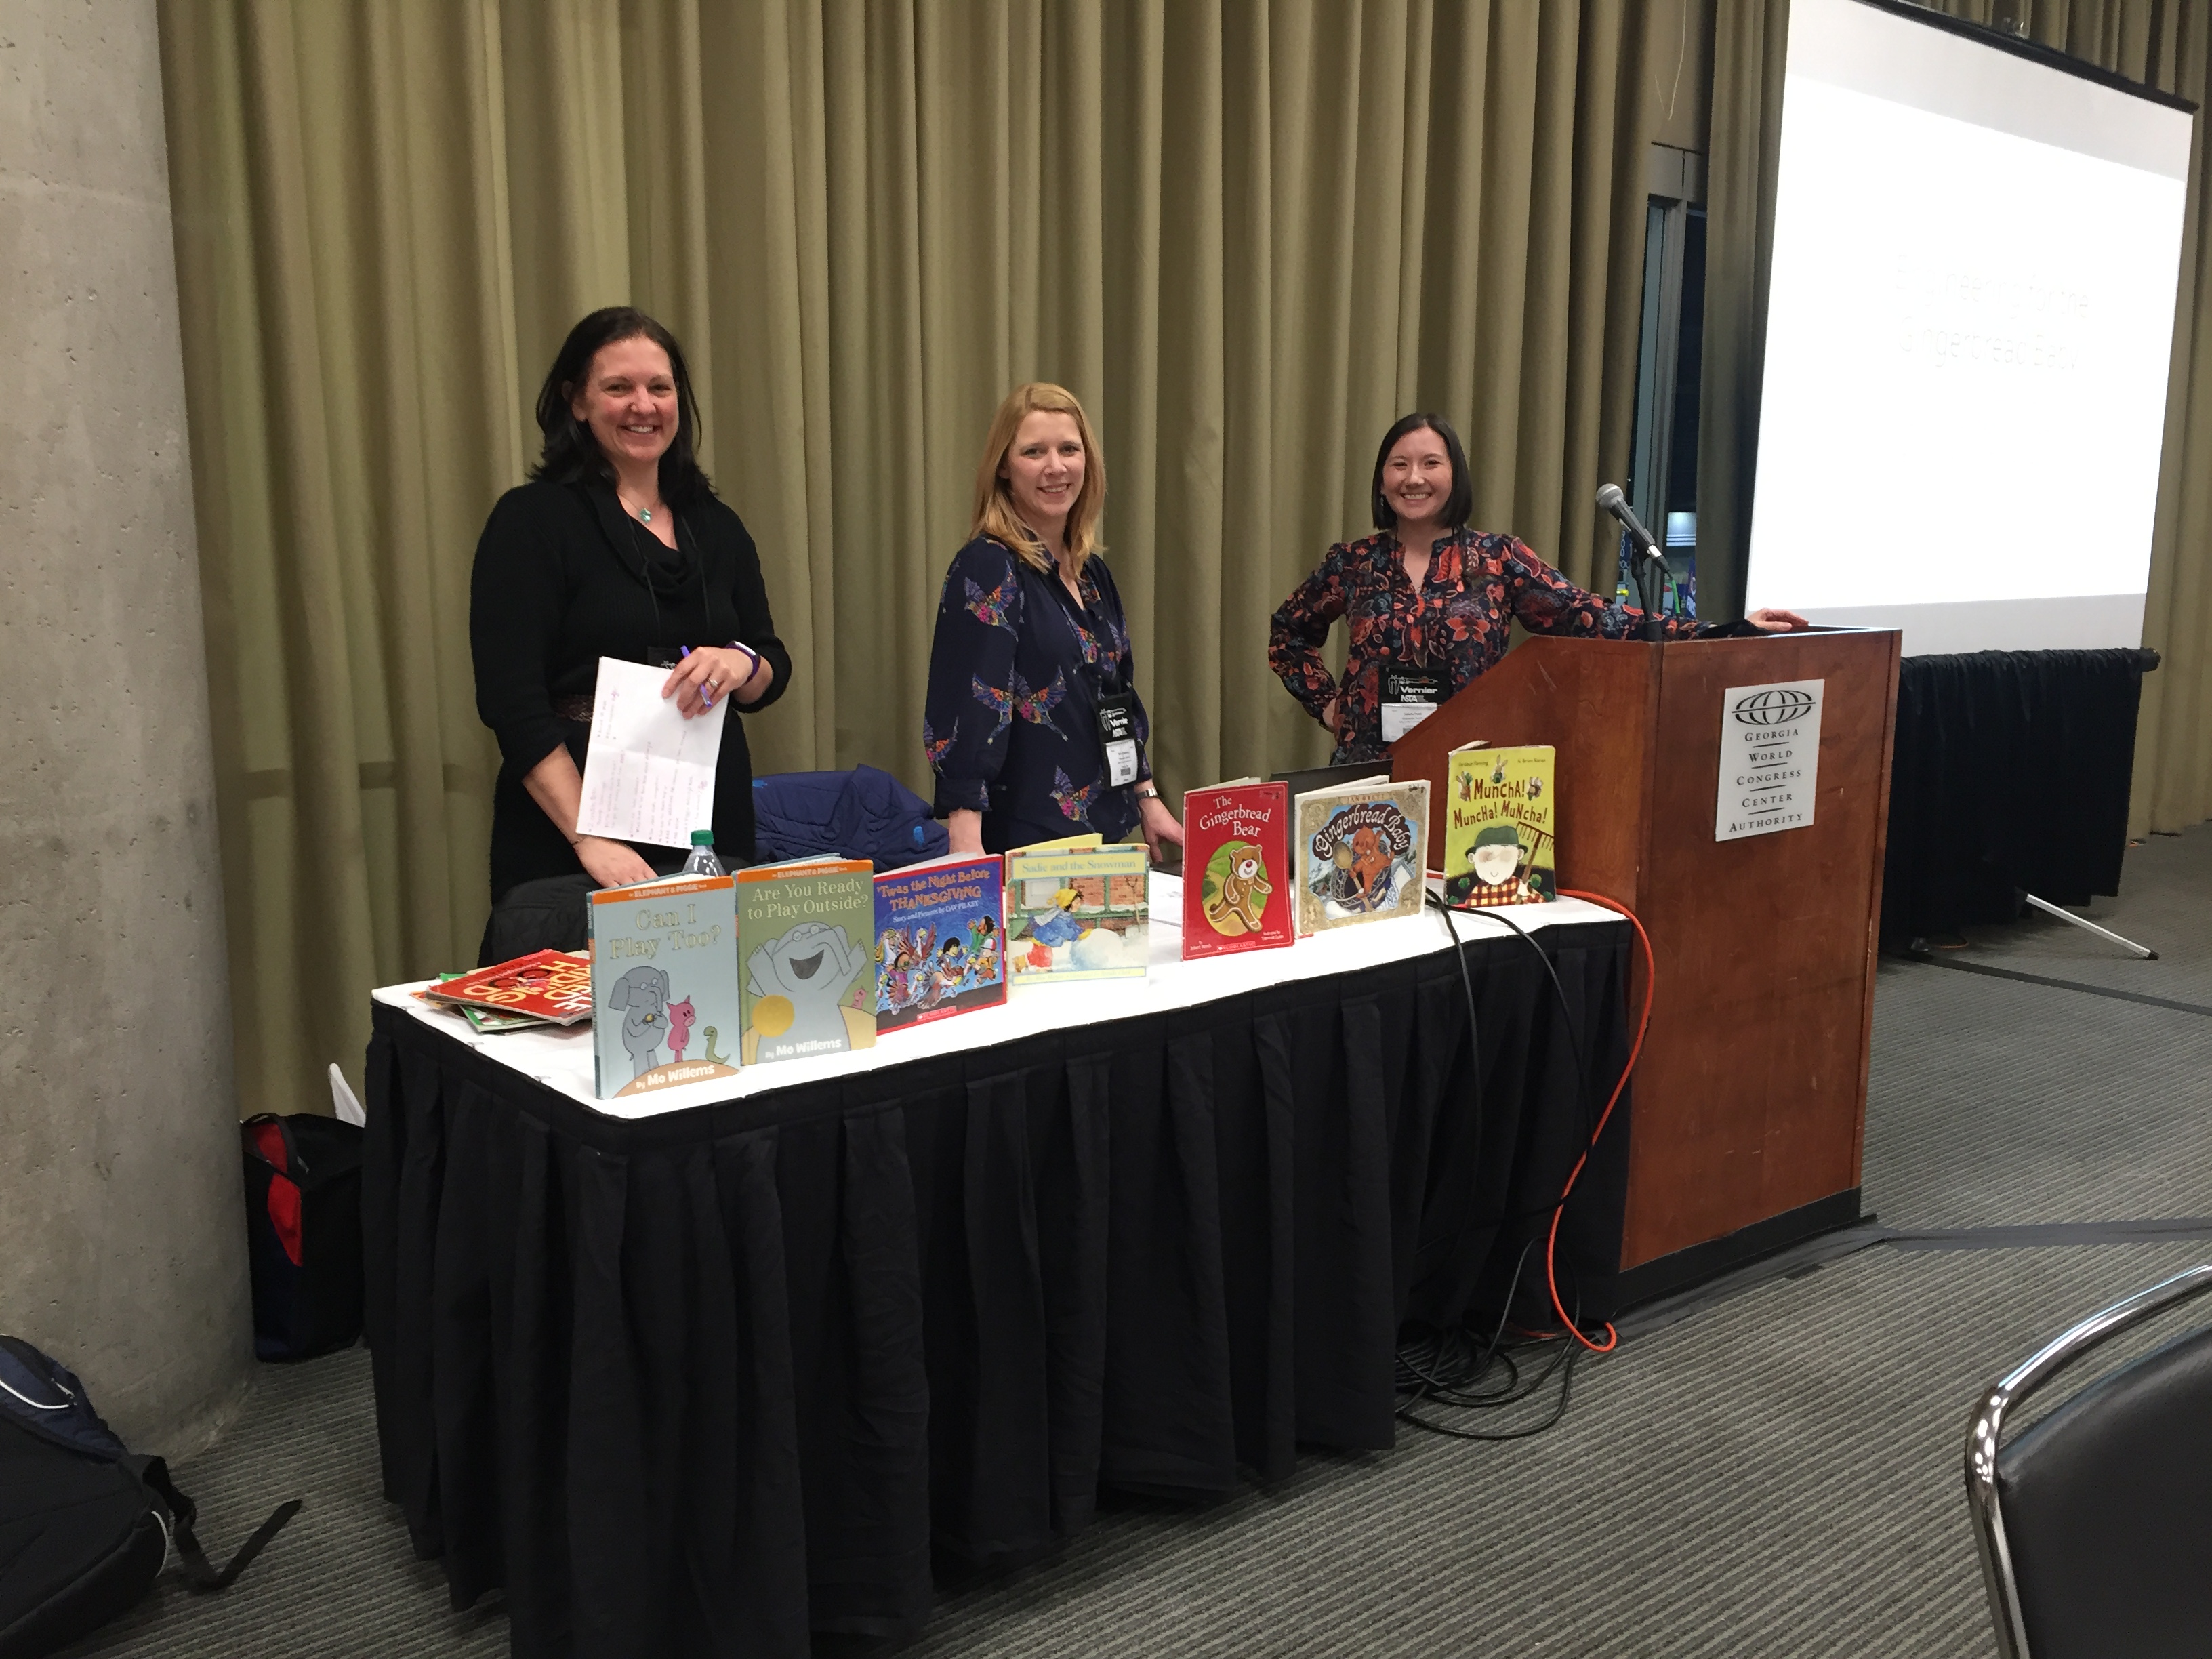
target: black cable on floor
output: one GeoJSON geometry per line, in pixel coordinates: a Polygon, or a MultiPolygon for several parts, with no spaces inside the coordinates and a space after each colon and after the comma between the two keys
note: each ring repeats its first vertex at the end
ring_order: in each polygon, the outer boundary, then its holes
{"type": "MultiPolygon", "coordinates": [[[[1554,1349],[1550,1359],[1524,1381],[1516,1350],[1504,1345],[1505,1326],[1534,1237],[1524,1243],[1489,1340],[1477,1344],[1464,1326],[1437,1332],[1401,1346],[1397,1357],[1398,1390],[1403,1397],[1395,1414],[1411,1425],[1445,1437],[1477,1442],[1504,1442],[1533,1437],[1562,1421],[1571,1400],[1574,1370],[1582,1345],[1567,1336],[1538,1338],[1516,1346],[1522,1357],[1543,1346],[1554,1349]],[[1559,1378],[1559,1394],[1550,1412],[1538,1423],[1505,1431],[1460,1429],[1424,1416],[1413,1408],[1425,1402],[1462,1412],[1491,1411],[1518,1404],[1532,1397],[1556,1372],[1559,1378]],[[1485,1381],[1495,1369],[1505,1372],[1502,1386],[1485,1388],[1485,1381]]],[[[1603,1123],[1593,1123],[1595,1098],[1573,1010],[1556,965],[1533,935],[1498,908],[1485,908],[1480,912],[1500,922],[1534,951],[1550,983],[1578,1081],[1587,1157],[1594,1148],[1603,1123]]],[[[1469,1021],[1470,1053],[1477,1073],[1476,1146],[1480,1152],[1480,1050],[1475,1045],[1476,1004],[1453,908],[1431,891],[1425,900],[1441,913],[1454,946],[1469,1021]]],[[[1542,1209],[1499,1217],[1493,1224],[1549,1218],[1567,1201],[1565,1194],[1542,1209]]],[[[1580,1318],[1577,1291],[1573,1316],[1580,1318]]]]}
{"type": "Polygon", "coordinates": [[[1532,1238],[1523,1245],[1489,1340],[1478,1343],[1464,1325],[1434,1332],[1400,1346],[1397,1357],[1398,1419],[1425,1431],[1456,1440],[1502,1443],[1531,1437],[1555,1425],[1566,1413],[1579,1346],[1565,1336],[1534,1340],[1516,1346],[1522,1356],[1547,1346],[1553,1351],[1548,1362],[1524,1380],[1516,1348],[1505,1346],[1504,1336],[1514,1296],[1535,1241],[1532,1238]],[[1413,1408],[1425,1402],[1458,1412],[1492,1411],[1516,1405],[1532,1397],[1556,1372],[1560,1375],[1559,1395],[1549,1413],[1536,1424],[1504,1431],[1482,1431],[1455,1427],[1420,1414],[1413,1408]],[[1488,1389],[1482,1386],[1493,1370],[1504,1369],[1504,1383],[1488,1389]]]}

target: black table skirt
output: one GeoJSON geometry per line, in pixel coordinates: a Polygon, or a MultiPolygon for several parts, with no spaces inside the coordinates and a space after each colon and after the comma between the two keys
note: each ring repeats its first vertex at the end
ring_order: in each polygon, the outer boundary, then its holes
{"type": "Polygon", "coordinates": [[[1955,933],[1963,924],[2011,921],[2021,914],[2023,890],[2058,904],[2081,904],[2118,890],[2125,845],[2142,674],[2158,662],[2154,653],[2119,649],[1979,652],[1904,658],[1900,669],[1882,901],[1881,939],[1886,948],[1904,949],[1917,937],[1955,933]]]}
{"type": "MultiPolygon", "coordinates": [[[[1567,1025],[1534,952],[1510,937],[1462,948],[1476,998],[1479,1064],[1470,1061],[1462,983],[1449,952],[631,1122],[602,1117],[398,1010],[378,1006],[368,1060],[364,1224],[382,1475],[421,1552],[441,1556],[457,1607],[504,1588],[517,1656],[806,1655],[811,1630],[896,1636],[918,1631],[931,1607],[933,1552],[960,1564],[1010,1564],[1040,1554],[1088,1522],[1101,1485],[1207,1498],[1289,1473],[1299,1444],[1376,1449],[1393,1443],[1393,1354],[1401,1319],[1437,1323],[1500,1305],[1524,1243],[1536,1237],[1519,1299],[1535,1313],[1544,1228],[1625,1050],[1626,926],[1603,922],[1542,932],[1574,1013],[1567,1025]]],[[[1568,1210],[1559,1254],[1586,1317],[1607,1314],[1620,1239],[1628,1128],[1624,1100],[1568,1210]]]]}

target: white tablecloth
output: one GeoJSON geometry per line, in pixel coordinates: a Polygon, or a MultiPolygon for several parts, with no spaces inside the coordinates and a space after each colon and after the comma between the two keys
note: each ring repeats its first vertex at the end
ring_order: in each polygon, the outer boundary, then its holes
{"type": "MultiPolygon", "coordinates": [[[[591,1025],[541,1027],[495,1035],[478,1034],[459,1016],[413,995],[431,981],[379,988],[375,1000],[412,1014],[498,1061],[611,1117],[642,1118],[961,1050],[984,1048],[1052,1030],[1170,1011],[1302,979],[1324,977],[1440,951],[1447,946],[1446,920],[1438,913],[1333,930],[1301,939],[1291,946],[1187,961],[1181,959],[1181,878],[1154,874],[1151,879],[1150,965],[1146,977],[1012,988],[1005,1005],[888,1032],[871,1049],[742,1068],[738,1076],[605,1100],[596,1098],[591,1025]]],[[[1617,920],[1613,913],[1581,900],[1513,907],[1510,921],[1525,930],[1617,920]]],[[[1462,942],[1510,936],[1492,912],[1452,913],[1449,923],[1462,942]]]]}

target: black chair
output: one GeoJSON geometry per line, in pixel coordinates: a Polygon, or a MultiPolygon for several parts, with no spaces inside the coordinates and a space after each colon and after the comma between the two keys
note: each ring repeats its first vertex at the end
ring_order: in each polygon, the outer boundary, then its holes
{"type": "Polygon", "coordinates": [[[2000,1443],[2006,1414],[2074,1361],[2150,1317],[2212,1290],[2212,1264],[2191,1268],[2101,1310],[2055,1339],[1987,1390],[1972,1419],[1965,1456],[1966,1483],[2000,1653],[2006,1659],[2091,1659],[2212,1653],[2212,1327],[2187,1334],[2098,1379],[2007,1443],[2000,1443]]]}

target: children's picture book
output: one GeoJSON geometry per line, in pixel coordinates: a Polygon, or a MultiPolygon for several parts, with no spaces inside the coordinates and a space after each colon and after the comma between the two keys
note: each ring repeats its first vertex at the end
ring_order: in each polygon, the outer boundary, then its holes
{"type": "Polygon", "coordinates": [[[880,1033],[1004,1003],[1006,997],[1002,861],[997,854],[971,857],[955,855],[877,874],[873,879],[876,1030],[880,1033]]]}
{"type": "Polygon", "coordinates": [[[1141,975],[1147,972],[1149,943],[1146,848],[1139,843],[1070,849],[1018,848],[1006,854],[1006,956],[1009,982],[1018,987],[1141,975]]]}
{"type": "Polygon", "coordinates": [[[1297,871],[1297,931],[1308,934],[1342,927],[1420,914],[1425,902],[1425,842],[1431,787],[1426,779],[1399,782],[1373,780],[1304,793],[1297,800],[1293,860],[1297,871]]]}
{"type": "MultiPolygon", "coordinates": [[[[495,1034],[545,1025],[550,1022],[533,1015],[499,1012],[466,1003],[444,1002],[431,994],[430,988],[412,992],[416,999],[444,1013],[463,1018],[474,1030],[482,1034],[495,1034]]],[[[447,971],[438,975],[441,985],[460,977],[459,971],[447,971]]]]}
{"type": "Polygon", "coordinates": [[[1183,816],[1185,835],[1182,952],[1183,959],[1291,945],[1296,941],[1295,899],[1289,863],[1289,792],[1286,784],[1246,778],[1186,793],[1183,816]]]}
{"type": "Polygon", "coordinates": [[[1492,748],[1478,745],[1455,750],[1448,757],[1443,841],[1444,893],[1447,903],[1462,908],[1546,902],[1558,895],[1554,866],[1557,802],[1554,788],[1555,750],[1550,745],[1492,748]]]}
{"type": "Polygon", "coordinates": [[[587,955],[547,950],[456,975],[422,992],[426,1001],[478,1008],[501,1013],[528,1015],[539,1021],[566,1026],[591,1018],[594,1012],[587,955]]]}
{"type": "Polygon", "coordinates": [[[876,913],[871,861],[819,857],[750,868],[738,872],[738,928],[744,951],[740,1052],[744,1065],[816,1057],[873,1047],[877,1033],[876,984],[871,947],[876,913]]]}
{"type": "Polygon", "coordinates": [[[593,1007],[596,1095],[602,1099],[736,1075],[732,1048],[739,1016],[734,884],[732,878],[686,875],[592,892],[587,908],[592,948],[589,972],[593,1007]]]}

